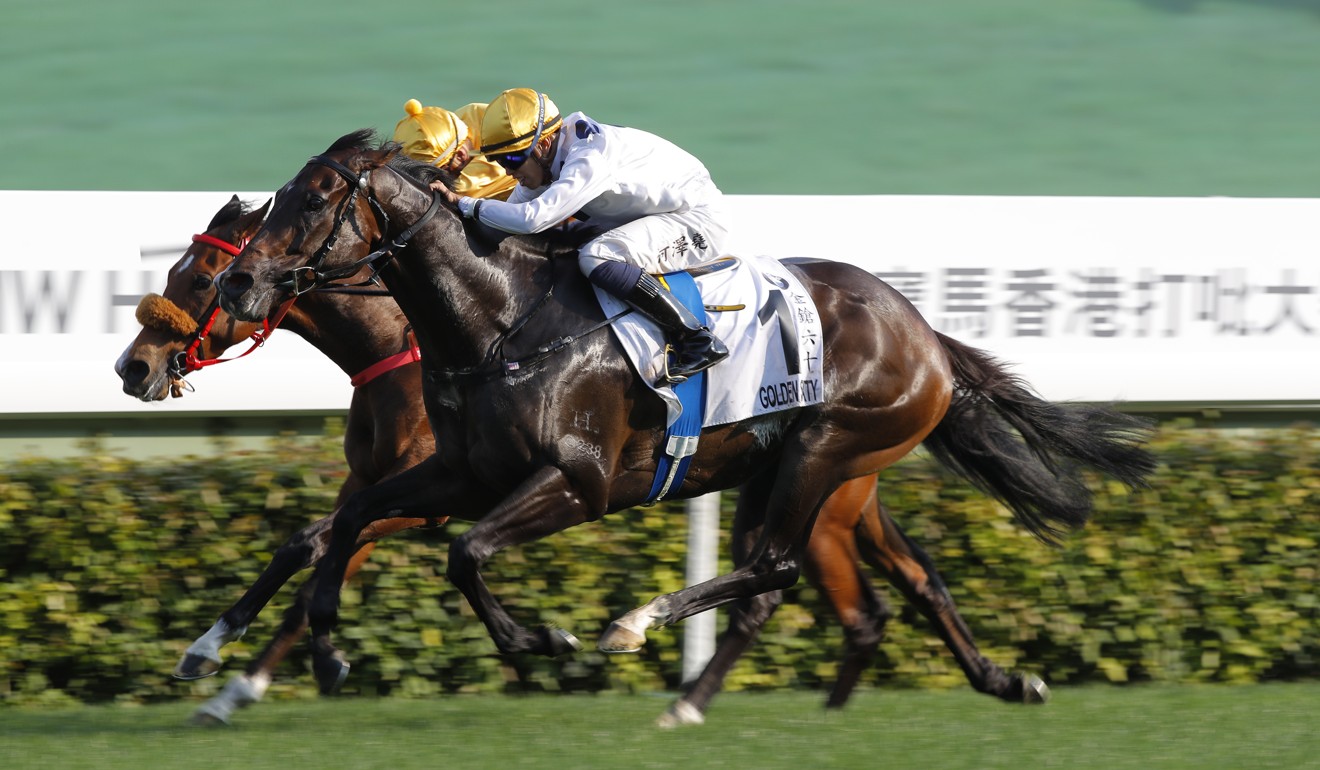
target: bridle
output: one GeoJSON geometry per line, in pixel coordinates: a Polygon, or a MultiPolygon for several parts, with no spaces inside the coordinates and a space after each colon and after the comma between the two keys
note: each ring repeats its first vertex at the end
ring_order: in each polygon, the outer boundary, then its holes
{"type": "MultiPolygon", "coordinates": [[[[218,291],[203,314],[204,322],[199,323],[186,348],[175,356],[169,365],[169,373],[175,381],[184,381],[185,376],[207,367],[247,356],[263,345],[278,326],[293,304],[295,296],[282,303],[275,313],[262,320],[262,327],[250,336],[254,343],[241,354],[227,358],[217,358],[203,359],[198,357],[198,352],[210,333],[220,312],[218,291]]],[[[217,248],[237,258],[247,243],[247,238],[236,244],[232,244],[219,238],[205,234],[194,234],[191,241],[217,248]]]]}
{"type": "Polygon", "coordinates": [[[438,192],[433,192],[431,205],[419,220],[399,234],[394,240],[382,247],[380,239],[371,244],[372,251],[365,256],[347,265],[323,269],[324,260],[336,243],[342,226],[351,220],[355,231],[360,232],[353,217],[358,196],[364,194],[373,214],[378,220],[378,232],[385,233],[388,229],[390,219],[369,187],[370,170],[357,174],[343,164],[323,154],[310,158],[307,165],[320,165],[335,171],[347,182],[350,193],[341,200],[331,231],[319,247],[308,264],[291,270],[289,279],[275,284],[275,288],[286,290],[293,298],[323,287],[331,281],[356,275],[365,267],[370,267],[371,273],[363,282],[354,285],[375,284],[378,272],[439,210],[444,198],[438,192]]]}
{"type": "MultiPolygon", "coordinates": [[[[262,328],[250,335],[253,344],[241,354],[226,358],[200,359],[198,355],[201,345],[208,337],[221,310],[217,294],[203,314],[205,321],[198,324],[185,349],[172,358],[168,371],[175,388],[192,390],[192,386],[186,381],[185,376],[209,366],[239,359],[248,355],[263,346],[291,308],[297,296],[290,297],[278,307],[276,313],[262,320],[262,328]]],[[[350,384],[356,388],[361,387],[389,371],[420,360],[420,350],[409,330],[407,350],[381,360],[350,378],[350,384]]],[[[197,234],[192,237],[193,242],[212,246],[237,258],[249,240],[244,238],[236,245],[208,234],[197,234]]],[[[369,296],[387,296],[389,292],[358,289],[350,286],[332,285],[320,287],[320,291],[369,296]]]]}
{"type": "MultiPolygon", "coordinates": [[[[290,270],[290,279],[275,284],[275,288],[287,291],[291,296],[289,302],[307,292],[326,288],[327,282],[356,275],[365,267],[370,267],[371,273],[364,281],[353,286],[377,283],[377,273],[428,222],[438,213],[445,198],[437,191],[433,192],[431,204],[418,220],[385,246],[378,246],[380,239],[373,243],[369,254],[347,265],[326,269],[321,268],[326,256],[334,246],[344,223],[352,220],[357,196],[364,193],[371,209],[381,225],[377,232],[387,232],[389,219],[369,187],[370,170],[357,174],[340,162],[323,154],[309,158],[308,165],[320,165],[335,171],[349,185],[349,194],[341,201],[331,231],[307,265],[290,270]]],[[[524,327],[548,301],[553,290],[552,286],[508,330],[498,335],[481,361],[473,366],[458,368],[437,367],[432,370],[444,378],[457,378],[470,376],[508,376],[541,362],[583,337],[606,327],[622,316],[632,312],[630,308],[591,327],[582,333],[557,338],[540,346],[527,359],[508,361],[503,354],[503,344],[524,327]]],[[[360,233],[354,219],[353,228],[360,233]]]]}

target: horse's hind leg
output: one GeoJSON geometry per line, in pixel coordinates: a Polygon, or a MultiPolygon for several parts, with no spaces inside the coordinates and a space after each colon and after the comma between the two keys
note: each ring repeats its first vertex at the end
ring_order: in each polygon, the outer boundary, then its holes
{"type": "Polygon", "coordinates": [[[837,428],[823,423],[798,432],[783,450],[774,470],[763,477],[774,479],[762,531],[745,564],[739,565],[732,572],[657,598],[613,621],[597,645],[605,652],[632,652],[642,648],[647,630],[665,626],[706,610],[770,591],[787,589],[796,583],[801,571],[800,563],[817,514],[827,497],[847,479],[872,474],[900,459],[926,434],[911,434],[891,443],[888,448],[868,453],[865,458],[850,463],[851,447],[837,445],[837,428]],[[869,467],[865,473],[849,472],[850,467],[869,467]]]}
{"type": "Polygon", "coordinates": [[[971,632],[959,614],[944,582],[926,553],[902,531],[883,509],[878,507],[866,511],[857,529],[857,544],[862,558],[878,570],[931,622],[934,629],[953,654],[974,689],[1009,702],[1044,703],[1049,697],[1048,687],[1038,677],[1010,674],[982,655],[976,645],[971,632]]]}
{"type": "Polygon", "coordinates": [[[856,528],[863,512],[877,510],[875,476],[865,476],[846,483],[829,498],[821,510],[807,546],[804,570],[807,578],[830,603],[844,630],[845,646],[836,681],[826,704],[829,709],[843,706],[864,672],[872,663],[891,613],[886,603],[860,568],[856,540],[856,528]]]}
{"type": "MultiPolygon", "coordinates": [[[[854,532],[864,506],[875,506],[875,477],[867,476],[845,483],[825,501],[810,535],[804,560],[804,574],[831,604],[845,631],[845,653],[838,682],[827,706],[841,705],[861,674],[870,663],[881,639],[890,611],[858,567],[854,532]],[[835,704],[839,692],[843,697],[835,704]]],[[[663,727],[703,723],[705,710],[732,668],[782,602],[782,591],[774,591],[731,604],[729,624],[712,659],[688,691],[663,714],[657,723],[663,727]]],[[[748,508],[758,513],[766,505],[765,493],[755,494],[752,489],[766,490],[769,484],[754,484],[741,492],[734,532],[735,564],[743,563],[758,530],[748,531],[748,508]]]]}
{"type": "MultiPolygon", "coordinates": [[[[755,640],[766,623],[783,601],[782,591],[774,591],[730,604],[727,630],[721,636],[714,653],[698,677],[687,687],[685,693],[656,721],[659,727],[704,724],[704,714],[714,696],[722,689],[723,682],[736,663],[755,640]]],[[[741,489],[731,535],[731,547],[734,563],[742,564],[756,538],[766,502],[767,484],[752,483],[741,489]]]]}

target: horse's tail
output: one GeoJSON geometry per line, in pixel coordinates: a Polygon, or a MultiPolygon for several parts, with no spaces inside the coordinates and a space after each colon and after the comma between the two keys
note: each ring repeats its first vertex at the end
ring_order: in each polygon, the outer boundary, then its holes
{"type": "Polygon", "coordinates": [[[1093,496],[1080,472],[1084,466],[1119,480],[1131,488],[1142,487],[1157,464],[1153,455],[1143,446],[1152,431],[1152,422],[1101,405],[1045,402],[1029,386],[989,355],[939,333],[954,376],[954,394],[947,414],[924,442],[941,463],[1009,507],[1018,521],[1041,540],[1055,544],[1064,533],[1082,527],[1090,517],[1093,496]]]}

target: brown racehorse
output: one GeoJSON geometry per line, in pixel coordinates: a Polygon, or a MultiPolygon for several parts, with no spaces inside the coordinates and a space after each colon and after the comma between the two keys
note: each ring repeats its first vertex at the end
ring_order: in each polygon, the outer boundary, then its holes
{"type": "MultiPolygon", "coordinates": [[[[372,131],[346,135],[308,163],[277,197],[266,222],[218,282],[222,306],[239,319],[265,319],[282,301],[371,266],[377,271],[412,324],[422,351],[424,405],[439,442],[436,454],[410,470],[351,496],[337,512],[326,553],[317,563],[309,610],[314,666],[323,685],[337,681],[344,656],[329,640],[337,616],[340,587],[361,531],[379,520],[445,514],[477,522],[450,545],[448,578],[463,592],[501,651],[553,655],[572,651],[575,640],[551,628],[524,629],[504,609],[481,578],[480,567],[496,552],[634,506],[647,498],[658,461],[666,413],[609,333],[592,333],[604,316],[572,258],[575,250],[544,236],[497,238],[467,224],[426,187],[436,170],[400,157],[395,144],[372,148],[372,131]],[[576,435],[574,415],[585,410],[604,417],[590,437],[576,435]]],[[[608,653],[636,651],[647,632],[705,610],[789,587],[797,581],[812,526],[825,500],[846,482],[876,474],[924,442],[941,462],[1001,499],[1029,530],[1046,540],[1086,523],[1092,500],[1078,466],[1088,466],[1131,485],[1141,485],[1155,464],[1143,445],[1147,424],[1105,407],[1045,402],[984,354],[936,333],[898,292],[858,267],[825,260],[793,260],[790,267],[810,293],[823,323],[823,376],[830,391],[824,403],[706,429],[677,498],[745,485],[735,528],[750,544],[732,573],[657,598],[613,622],[597,644],[608,653]]]]}
{"type": "MultiPolygon", "coordinates": [[[[401,311],[388,296],[374,297],[349,293],[317,292],[290,306],[281,325],[308,340],[350,376],[381,372],[355,388],[346,422],[344,448],[349,472],[338,494],[338,505],[355,492],[412,467],[435,451],[430,428],[413,416],[421,414],[421,374],[417,366],[389,366],[390,358],[415,363],[401,311]]],[[[126,393],[146,401],[163,399],[173,390],[177,395],[184,374],[215,361],[230,347],[250,339],[263,325],[236,321],[217,307],[213,280],[260,225],[265,209],[245,213],[237,196],[222,209],[171,270],[163,297],[147,297],[137,311],[144,328],[115,364],[126,393]]],[[[181,679],[195,679],[216,673],[220,665],[219,647],[240,637],[281,586],[297,572],[315,562],[326,543],[334,514],[303,529],[276,551],[271,563],[250,590],[190,647],[174,672],[181,679]]],[[[227,721],[230,711],[262,697],[274,671],[306,629],[305,588],[287,613],[275,638],[222,693],[199,709],[198,717],[227,721]]],[[[443,517],[389,520],[365,531],[347,572],[351,576],[369,556],[375,539],[406,528],[437,525],[443,517]]]]}
{"type": "MultiPolygon", "coordinates": [[[[808,578],[829,601],[845,629],[846,651],[837,682],[827,702],[830,707],[842,707],[880,642],[890,612],[856,563],[859,556],[877,569],[928,617],[977,690],[1011,702],[1042,703],[1049,692],[1039,678],[1006,673],[979,653],[945,586],[924,552],[907,538],[876,501],[874,478],[865,477],[846,483],[824,504],[804,559],[808,578]]],[[[228,267],[238,249],[256,230],[265,211],[245,212],[237,196],[222,209],[171,270],[163,296],[144,300],[138,315],[145,327],[116,365],[126,393],[146,401],[164,399],[178,379],[254,336],[260,325],[235,321],[215,306],[214,278],[228,267]]],[[[417,367],[408,367],[375,385],[363,384],[360,393],[384,392],[385,381],[405,391],[397,401],[369,396],[352,400],[344,444],[351,472],[339,496],[384,477],[379,468],[397,469],[404,458],[415,458],[433,446],[430,429],[406,414],[420,408],[421,390],[417,367]]],[[[220,646],[240,635],[283,583],[324,548],[328,519],[300,533],[280,550],[257,584],[181,660],[175,676],[189,680],[218,672],[220,646]]],[[[347,292],[326,303],[318,292],[299,302],[284,324],[336,357],[346,373],[362,365],[323,340],[359,337],[351,326],[371,324],[384,333],[401,315],[391,299],[347,292]]],[[[278,665],[307,626],[302,593],[271,642],[240,676],[198,710],[198,718],[227,721],[232,710],[258,700],[278,665]]],[[[716,663],[706,669],[687,695],[682,713],[695,722],[717,690],[729,667],[716,663]]],[[[366,360],[397,360],[401,330],[378,337],[366,360]]],[[[748,635],[736,649],[745,649],[756,629],[735,618],[728,636],[748,635]]],[[[350,579],[375,545],[366,542],[348,569],[350,579]]],[[[733,646],[727,640],[723,648],[731,666],[733,646]]],[[[400,529],[413,521],[389,521],[400,529]]]]}

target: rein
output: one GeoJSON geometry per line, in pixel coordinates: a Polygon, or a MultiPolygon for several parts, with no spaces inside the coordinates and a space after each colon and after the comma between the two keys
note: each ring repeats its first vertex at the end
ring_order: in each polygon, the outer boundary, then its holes
{"type": "MultiPolygon", "coordinates": [[[[275,284],[276,288],[285,290],[295,298],[313,290],[330,290],[327,282],[355,275],[365,267],[371,267],[371,275],[361,283],[342,287],[344,289],[376,283],[380,268],[410,241],[439,211],[444,199],[438,191],[433,191],[431,204],[421,217],[385,246],[377,247],[377,240],[369,254],[347,265],[323,270],[321,265],[337,241],[340,229],[353,218],[357,196],[364,192],[368,203],[380,226],[378,232],[387,232],[390,219],[370,189],[368,176],[370,172],[356,173],[340,162],[323,154],[309,158],[308,165],[320,165],[335,171],[349,185],[349,193],[340,206],[330,233],[317,250],[309,264],[290,270],[290,279],[275,284]]],[[[494,340],[482,360],[473,366],[455,369],[439,367],[433,370],[447,379],[481,374],[507,376],[526,367],[537,364],[581,338],[608,326],[631,310],[625,310],[592,326],[579,334],[561,336],[538,347],[535,353],[525,359],[510,361],[502,355],[505,342],[520,331],[540,310],[553,295],[553,285],[536,302],[531,309],[494,340]]],[[[421,350],[414,348],[379,362],[353,379],[356,386],[359,377],[364,384],[390,368],[421,360],[421,350]],[[378,367],[382,368],[368,377],[378,367]]],[[[353,228],[360,233],[354,219],[353,228]]]]}
{"type": "Polygon", "coordinates": [[[437,367],[433,371],[449,379],[479,375],[483,375],[488,379],[497,376],[510,376],[514,373],[542,362],[573,343],[611,325],[620,318],[632,312],[632,308],[626,309],[591,326],[577,334],[558,337],[539,346],[533,354],[525,358],[511,361],[505,358],[503,352],[504,343],[520,331],[539,311],[553,295],[553,284],[537,301],[531,309],[517,320],[509,329],[499,334],[492,343],[483,359],[475,365],[462,368],[437,367]]]}
{"type": "Polygon", "coordinates": [[[261,329],[254,332],[249,338],[254,342],[247,350],[236,356],[224,358],[199,359],[196,352],[208,336],[220,312],[218,296],[212,301],[205,315],[207,319],[194,334],[187,348],[176,356],[170,367],[170,374],[180,379],[189,374],[213,365],[239,359],[250,354],[263,345],[278,326],[291,307],[295,298],[283,302],[274,315],[263,320],[261,329]]]}
{"type": "MultiPolygon", "coordinates": [[[[261,328],[251,334],[252,344],[242,353],[226,358],[198,358],[198,353],[220,314],[219,296],[215,296],[203,315],[207,320],[197,327],[185,349],[170,362],[169,373],[176,382],[186,383],[185,376],[218,363],[237,361],[264,345],[285,318],[297,297],[290,297],[283,302],[273,315],[261,320],[261,328]]],[[[352,386],[361,387],[382,374],[421,359],[421,352],[414,342],[410,349],[383,360],[351,377],[352,386]]],[[[204,233],[193,236],[193,242],[213,246],[228,255],[239,256],[248,243],[246,238],[237,243],[231,243],[204,233]]],[[[389,296],[383,289],[362,289],[340,285],[327,285],[318,291],[365,296],[389,296]]],[[[179,308],[164,297],[157,297],[157,301],[162,301],[179,308]]]]}
{"type": "MultiPolygon", "coordinates": [[[[282,304],[272,318],[263,319],[263,328],[251,334],[253,345],[237,356],[226,358],[200,359],[196,354],[209,334],[220,312],[218,292],[204,314],[206,321],[199,326],[185,350],[177,355],[171,363],[170,374],[181,381],[186,375],[209,366],[247,356],[263,345],[284,317],[293,303],[292,299],[282,304]]],[[[234,244],[207,234],[194,234],[191,241],[218,248],[236,258],[248,244],[248,238],[234,244]]]]}
{"type": "MultiPolygon", "coordinates": [[[[208,336],[220,311],[217,301],[213,301],[206,312],[206,322],[198,327],[186,349],[178,354],[171,363],[169,373],[176,382],[191,390],[184,377],[211,365],[233,361],[246,356],[265,344],[289,310],[296,298],[290,298],[281,305],[275,315],[263,320],[263,328],[252,333],[253,344],[241,354],[227,358],[198,359],[197,351],[208,336]]],[[[409,331],[409,348],[379,361],[350,378],[351,385],[356,388],[361,387],[390,371],[421,360],[420,349],[409,331]]],[[[347,293],[362,296],[387,296],[387,292],[361,291],[343,291],[347,293]]],[[[168,303],[181,314],[185,312],[163,297],[153,296],[154,303],[168,303]]]]}
{"type": "Polygon", "coordinates": [[[415,339],[412,329],[408,327],[406,336],[410,348],[381,360],[355,375],[350,379],[350,383],[354,388],[358,388],[391,371],[421,361],[421,350],[415,339]]]}

